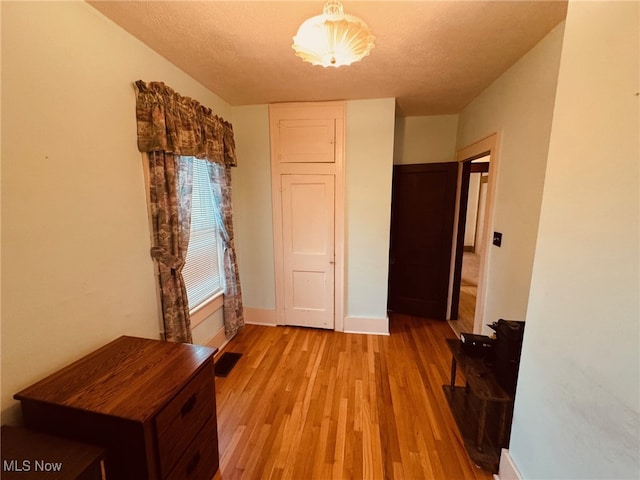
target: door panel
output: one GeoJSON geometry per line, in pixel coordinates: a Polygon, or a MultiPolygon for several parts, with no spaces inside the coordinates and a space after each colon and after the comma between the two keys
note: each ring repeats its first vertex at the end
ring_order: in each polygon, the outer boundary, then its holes
{"type": "Polygon", "coordinates": [[[303,119],[279,120],[278,125],[279,140],[278,144],[280,149],[278,154],[280,163],[335,163],[335,121],[332,117],[327,119],[303,119]]]}
{"type": "Polygon", "coordinates": [[[398,312],[438,319],[445,319],[446,315],[452,245],[458,163],[448,163],[416,165],[394,165],[391,229],[389,284],[389,309],[398,312]]]}
{"type": "Polygon", "coordinates": [[[334,175],[281,175],[282,203],[283,251],[285,319],[285,324],[331,329],[334,327],[334,175]]]}

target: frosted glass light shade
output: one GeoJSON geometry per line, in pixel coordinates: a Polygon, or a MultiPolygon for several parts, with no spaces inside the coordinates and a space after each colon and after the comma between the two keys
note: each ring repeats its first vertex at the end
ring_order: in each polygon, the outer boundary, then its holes
{"type": "Polygon", "coordinates": [[[369,54],[374,45],[375,38],[364,21],[354,16],[345,14],[340,1],[328,1],[324,7],[323,14],[311,18],[302,23],[293,41],[292,47],[298,57],[307,62],[325,67],[337,67],[358,61],[369,54]]]}

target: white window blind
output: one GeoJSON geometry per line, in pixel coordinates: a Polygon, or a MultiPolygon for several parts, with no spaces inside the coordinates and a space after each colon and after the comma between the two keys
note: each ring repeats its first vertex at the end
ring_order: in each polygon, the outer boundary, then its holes
{"type": "Polygon", "coordinates": [[[182,272],[187,291],[190,311],[192,310],[222,290],[221,261],[221,243],[214,215],[214,198],[211,192],[209,176],[206,161],[193,158],[193,182],[192,205],[190,237],[185,265],[182,272]]]}

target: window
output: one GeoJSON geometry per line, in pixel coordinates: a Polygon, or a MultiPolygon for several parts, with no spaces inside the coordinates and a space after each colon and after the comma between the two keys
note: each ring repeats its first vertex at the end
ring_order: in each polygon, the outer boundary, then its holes
{"type": "Polygon", "coordinates": [[[206,161],[190,157],[193,163],[193,181],[192,204],[190,237],[185,265],[182,272],[187,291],[190,311],[194,309],[222,291],[222,255],[221,250],[222,244],[215,219],[214,206],[214,199],[210,185],[210,180],[206,161]]]}

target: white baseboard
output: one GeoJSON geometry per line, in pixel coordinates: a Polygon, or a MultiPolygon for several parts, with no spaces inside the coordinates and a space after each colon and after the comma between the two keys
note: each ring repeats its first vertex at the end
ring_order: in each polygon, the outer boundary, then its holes
{"type": "Polygon", "coordinates": [[[522,480],[522,477],[511,457],[508,449],[502,449],[500,458],[499,471],[497,475],[493,476],[499,480],[522,480]]]}
{"type": "Polygon", "coordinates": [[[347,333],[367,334],[382,335],[389,335],[389,317],[379,318],[353,317],[345,317],[344,322],[344,332],[347,333]]]}
{"type": "MultiPolygon", "coordinates": [[[[352,317],[346,317],[344,320],[344,332],[348,333],[389,335],[389,321],[388,317],[380,318],[352,317]]],[[[244,307],[244,315],[245,323],[252,325],[277,326],[277,317],[275,309],[264,309],[244,307]]]]}
{"type": "Polygon", "coordinates": [[[276,326],[277,324],[276,309],[262,309],[256,308],[244,307],[244,319],[246,324],[257,325],[276,326]]]}

